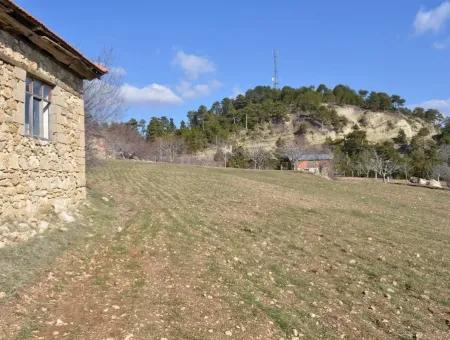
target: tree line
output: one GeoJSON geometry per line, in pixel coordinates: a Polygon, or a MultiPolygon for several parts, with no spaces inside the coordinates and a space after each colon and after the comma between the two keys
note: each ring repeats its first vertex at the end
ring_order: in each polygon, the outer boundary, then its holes
{"type": "MultiPolygon", "coordinates": [[[[391,140],[387,140],[379,143],[370,143],[367,138],[366,132],[355,125],[352,131],[340,139],[333,140],[328,139],[323,147],[319,150],[315,147],[310,147],[302,136],[298,136],[294,142],[287,144],[281,138],[277,142],[277,149],[273,152],[269,152],[262,147],[245,148],[237,145],[232,146],[225,140],[216,141],[217,150],[214,156],[214,161],[219,165],[241,168],[268,169],[292,169],[296,160],[306,153],[321,151],[333,152],[334,156],[334,167],[337,174],[348,176],[392,178],[407,178],[414,176],[430,179],[441,179],[450,181],[450,119],[446,119],[439,134],[430,139],[428,128],[423,128],[412,138],[408,139],[405,132],[400,129],[398,135],[391,140]]],[[[192,154],[192,148],[197,149],[198,145],[192,145],[198,140],[191,135],[201,130],[191,128],[182,122],[178,128],[171,118],[163,116],[151,118],[148,124],[132,119],[125,123],[106,124],[103,129],[110,132],[113,140],[110,144],[118,147],[117,153],[124,156],[172,162],[184,155],[192,154]],[[126,147],[127,143],[132,145],[126,147]]],[[[203,140],[201,134],[198,139],[203,140]]],[[[208,143],[205,137],[204,143],[208,143]]]]}
{"type": "MultiPolygon", "coordinates": [[[[196,110],[188,111],[187,116],[187,121],[181,121],[180,126],[176,127],[172,119],[165,117],[152,117],[144,130],[141,122],[140,133],[144,134],[147,141],[152,142],[159,138],[174,136],[182,137],[188,152],[194,153],[227,140],[230,136],[243,130],[251,132],[266,124],[281,124],[288,120],[290,115],[295,115],[302,121],[307,121],[318,126],[340,131],[349,123],[347,119],[337,114],[334,105],[353,105],[365,110],[376,111],[397,112],[411,118],[418,118],[430,124],[438,125],[443,122],[443,116],[439,111],[431,109],[416,108],[412,110],[405,107],[405,100],[397,95],[390,95],[383,92],[369,92],[365,90],[356,91],[345,85],[338,85],[332,89],[322,84],[317,87],[312,86],[295,89],[287,86],[277,90],[267,86],[258,86],[235,98],[225,98],[212,104],[210,108],[202,105],[196,110]]],[[[301,135],[305,133],[305,125],[300,124],[296,133],[301,135]]],[[[137,126],[138,122],[133,119],[132,126],[137,126]]]]}
{"type": "Polygon", "coordinates": [[[366,132],[355,126],[352,132],[346,135],[343,139],[333,140],[328,140],[327,144],[334,150],[334,162],[337,173],[347,176],[376,177],[380,176],[385,180],[394,177],[409,179],[412,175],[422,178],[450,181],[450,119],[447,119],[440,134],[429,139],[430,132],[423,127],[415,136],[408,140],[404,131],[400,129],[398,134],[395,138],[378,143],[369,143],[366,136],[366,132]]]}

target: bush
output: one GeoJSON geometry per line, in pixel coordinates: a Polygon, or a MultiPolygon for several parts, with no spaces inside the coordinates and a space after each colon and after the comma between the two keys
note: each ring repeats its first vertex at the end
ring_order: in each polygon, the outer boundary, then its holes
{"type": "Polygon", "coordinates": [[[388,121],[387,122],[387,127],[388,131],[393,130],[395,128],[394,123],[390,120],[388,121]]]}
{"type": "Polygon", "coordinates": [[[249,164],[249,161],[243,148],[239,146],[240,147],[233,148],[233,152],[229,160],[228,166],[235,168],[248,168],[249,164]]]}
{"type": "Polygon", "coordinates": [[[301,123],[297,128],[295,132],[294,133],[295,135],[300,136],[305,135],[308,129],[308,127],[306,123],[301,123]]]}
{"type": "Polygon", "coordinates": [[[363,127],[367,127],[368,125],[368,120],[366,116],[364,114],[358,121],[359,125],[363,127]]]}
{"type": "Polygon", "coordinates": [[[280,148],[286,145],[286,141],[280,137],[279,137],[276,142],[276,146],[279,148],[280,148]]]}

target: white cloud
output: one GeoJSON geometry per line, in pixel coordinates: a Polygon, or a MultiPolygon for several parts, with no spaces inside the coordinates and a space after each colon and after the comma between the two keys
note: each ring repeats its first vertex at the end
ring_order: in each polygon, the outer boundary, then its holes
{"type": "Polygon", "coordinates": [[[154,83],[141,88],[139,88],[128,84],[124,84],[121,89],[122,96],[127,103],[132,104],[159,105],[177,105],[182,103],[182,99],[172,91],[169,87],[154,83]]]}
{"type": "Polygon", "coordinates": [[[112,67],[109,71],[109,73],[119,77],[123,77],[123,76],[127,75],[127,71],[122,67],[112,67]]]}
{"type": "Polygon", "coordinates": [[[446,39],[439,41],[434,42],[432,47],[438,50],[444,50],[450,47],[450,38],[446,38],[446,39]]]}
{"type": "Polygon", "coordinates": [[[177,92],[181,95],[182,98],[188,99],[192,99],[207,96],[221,87],[223,85],[219,81],[215,80],[207,83],[199,84],[193,84],[188,81],[181,81],[179,85],[176,88],[177,92]]]}
{"type": "Polygon", "coordinates": [[[173,63],[181,67],[184,72],[189,78],[194,79],[198,78],[201,74],[214,73],[216,68],[213,62],[204,57],[199,56],[192,54],[188,54],[182,51],[178,51],[174,59],[173,63]]]}
{"type": "Polygon", "coordinates": [[[414,107],[422,107],[428,109],[436,109],[438,110],[445,115],[450,116],[450,98],[448,99],[434,99],[426,101],[420,104],[414,105],[414,107]]]}
{"type": "Polygon", "coordinates": [[[417,13],[414,24],[415,29],[416,33],[420,34],[425,33],[429,31],[436,33],[440,31],[443,27],[447,20],[450,19],[450,1],[445,1],[437,7],[428,11],[422,9],[417,13]]]}
{"type": "Polygon", "coordinates": [[[438,50],[443,50],[447,48],[448,47],[448,43],[442,42],[435,42],[434,44],[433,42],[433,47],[438,50]]]}

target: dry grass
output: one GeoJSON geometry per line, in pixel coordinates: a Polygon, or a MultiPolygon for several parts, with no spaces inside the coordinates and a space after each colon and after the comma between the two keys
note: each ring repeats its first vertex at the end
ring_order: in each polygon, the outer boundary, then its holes
{"type": "MultiPolygon", "coordinates": [[[[0,338],[11,339],[17,338],[120,339],[238,339],[291,339],[297,331],[304,339],[363,338],[389,338],[412,339],[421,332],[426,339],[450,338],[450,246],[450,194],[446,192],[368,182],[336,182],[294,173],[273,171],[261,172],[125,162],[109,162],[92,170],[89,177],[92,207],[86,210],[86,227],[79,229],[79,235],[96,230],[95,237],[69,236],[75,240],[44,263],[39,262],[33,274],[15,285],[8,283],[8,292],[13,294],[0,305],[0,338]],[[100,199],[105,194],[112,199],[107,204],[100,199]]],[[[24,264],[29,253],[23,252],[27,256],[8,259],[24,264]]],[[[0,289],[10,280],[0,281],[0,289]]]]}

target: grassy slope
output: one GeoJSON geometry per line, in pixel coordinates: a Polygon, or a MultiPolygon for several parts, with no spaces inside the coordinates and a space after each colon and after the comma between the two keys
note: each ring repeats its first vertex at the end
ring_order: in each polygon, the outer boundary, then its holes
{"type": "Polygon", "coordinates": [[[89,173],[93,206],[88,212],[98,236],[74,244],[55,260],[50,280],[47,271],[26,288],[27,300],[20,294],[0,307],[0,328],[11,337],[27,338],[32,335],[50,337],[55,331],[73,338],[99,339],[109,337],[120,339],[132,334],[134,339],[222,339],[229,330],[236,339],[278,339],[292,336],[295,329],[307,338],[338,338],[344,334],[349,338],[411,338],[417,332],[425,333],[425,338],[444,339],[450,335],[450,303],[449,288],[450,266],[450,194],[445,192],[367,182],[336,182],[294,173],[270,171],[264,172],[122,162],[109,162],[89,173]],[[98,197],[98,192],[113,198],[107,205],[98,197]],[[54,325],[58,318],[68,325],[54,325]],[[13,313],[18,307],[25,309],[19,314],[13,313]],[[112,213],[108,222],[104,212],[112,213]]]}

